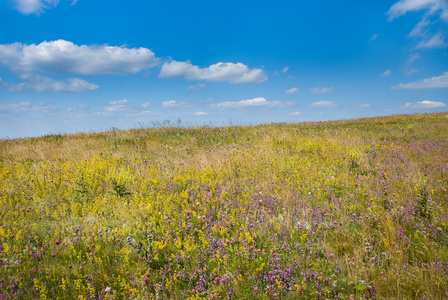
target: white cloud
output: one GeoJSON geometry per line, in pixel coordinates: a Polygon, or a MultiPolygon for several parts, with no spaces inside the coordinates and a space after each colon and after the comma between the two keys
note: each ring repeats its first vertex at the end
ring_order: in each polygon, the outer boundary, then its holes
{"type": "MultiPolygon", "coordinates": [[[[412,30],[409,34],[409,36],[414,37],[426,38],[430,32],[430,26],[436,22],[430,22],[429,18],[439,18],[448,23],[448,0],[400,0],[391,6],[387,13],[389,16],[389,21],[399,17],[409,12],[414,11],[424,10],[426,11],[421,20],[412,30]]],[[[439,33],[428,40],[422,41],[417,45],[416,49],[425,48],[439,48],[447,46],[441,37],[439,33]]]]}
{"type": "Polygon", "coordinates": [[[418,72],[419,70],[415,68],[411,68],[413,69],[407,69],[405,70],[405,74],[408,76],[412,75],[414,73],[418,72]]]}
{"type": "Polygon", "coordinates": [[[110,101],[108,104],[110,105],[104,107],[104,111],[108,113],[119,112],[125,112],[130,110],[131,108],[126,105],[129,101],[126,99],[122,99],[124,100],[110,101]]]}
{"type": "Polygon", "coordinates": [[[418,53],[414,53],[414,54],[409,55],[407,59],[407,64],[410,65],[418,59],[420,58],[420,55],[418,53]]]}
{"type": "Polygon", "coordinates": [[[354,105],[356,108],[360,108],[363,109],[372,107],[372,105],[368,103],[357,103],[354,105]]]}
{"type": "Polygon", "coordinates": [[[122,117],[135,117],[152,115],[156,115],[158,114],[146,109],[150,104],[149,102],[142,104],[138,106],[131,105],[129,100],[125,99],[121,99],[123,100],[110,101],[107,106],[106,106],[101,110],[97,110],[92,113],[96,116],[107,117],[117,116],[122,117]]]}
{"type": "Polygon", "coordinates": [[[32,106],[33,105],[29,102],[22,102],[18,103],[0,103],[0,112],[19,112],[28,111],[32,106]]]}
{"type": "Polygon", "coordinates": [[[282,73],[286,74],[289,69],[289,66],[286,66],[286,67],[282,69],[282,73]]]}
{"type": "Polygon", "coordinates": [[[200,112],[197,112],[193,115],[197,116],[201,116],[206,115],[208,114],[206,112],[198,111],[200,112]]]}
{"type": "Polygon", "coordinates": [[[59,108],[51,103],[40,101],[42,102],[38,102],[38,104],[33,106],[32,109],[34,111],[42,112],[46,113],[59,111],[59,108]]]}
{"type": "Polygon", "coordinates": [[[70,107],[66,109],[67,112],[72,113],[82,112],[86,112],[87,108],[87,106],[85,105],[79,105],[75,107],[70,107]]]}
{"type": "Polygon", "coordinates": [[[287,94],[299,94],[300,92],[298,88],[296,87],[289,89],[284,92],[287,94]]]}
{"type": "Polygon", "coordinates": [[[180,108],[191,107],[192,105],[185,102],[172,100],[170,100],[162,103],[163,108],[173,108],[177,107],[180,108]]]}
{"type": "Polygon", "coordinates": [[[405,109],[430,109],[447,107],[447,105],[445,103],[432,101],[426,100],[422,100],[424,101],[415,102],[411,103],[407,103],[403,106],[400,108],[405,109]]]}
{"type": "Polygon", "coordinates": [[[387,70],[380,75],[382,77],[386,77],[390,75],[391,75],[391,70],[389,70],[391,69],[387,70]]]}
{"type": "Polygon", "coordinates": [[[3,80],[0,76],[0,88],[5,88],[9,86],[9,84],[3,81],[3,80]]]}
{"type": "Polygon", "coordinates": [[[206,86],[205,85],[204,83],[199,83],[195,85],[189,85],[187,89],[187,91],[192,92],[197,92],[206,86]]]}
{"type": "Polygon", "coordinates": [[[308,93],[309,92],[311,94],[322,94],[329,93],[333,91],[334,91],[334,87],[321,87],[323,88],[315,87],[317,88],[309,89],[308,93]]]}
{"type": "Polygon", "coordinates": [[[369,41],[372,42],[376,40],[378,38],[379,34],[373,34],[369,41]]]}
{"type": "Polygon", "coordinates": [[[233,102],[224,102],[210,105],[211,108],[226,109],[235,109],[251,107],[279,107],[290,106],[294,104],[291,102],[287,102],[285,103],[281,101],[268,101],[264,98],[262,97],[258,97],[256,98],[250,99],[237,101],[233,102]]]}
{"type": "Polygon", "coordinates": [[[320,101],[312,104],[311,106],[317,108],[333,108],[338,106],[338,104],[334,102],[328,101],[320,101]]]}
{"type": "Polygon", "coordinates": [[[60,92],[83,92],[95,90],[99,88],[99,86],[81,79],[75,78],[70,78],[65,81],[59,81],[43,76],[35,75],[27,77],[27,81],[19,84],[10,85],[8,90],[13,92],[27,90],[33,90],[37,92],[51,91],[60,92]]]}
{"type": "Polygon", "coordinates": [[[441,18],[448,21],[448,4],[446,0],[401,0],[392,5],[392,6],[387,13],[389,16],[389,20],[392,20],[401,16],[411,11],[427,10],[427,13],[431,15],[440,12],[441,18]]]}
{"type": "Polygon", "coordinates": [[[28,45],[20,43],[6,44],[0,44],[0,62],[16,72],[21,74],[50,72],[57,73],[91,75],[98,75],[102,74],[117,75],[136,73],[144,69],[151,68],[158,64],[158,60],[152,51],[146,48],[127,48],[123,46],[91,45],[83,45],[79,46],[69,41],[59,40],[28,45]]]}
{"type": "Polygon", "coordinates": [[[16,9],[20,12],[25,15],[34,14],[38,15],[42,13],[47,9],[49,9],[57,6],[59,2],[59,0],[13,0],[16,4],[16,9]]]}
{"type": "Polygon", "coordinates": [[[299,113],[301,112],[291,112],[293,113],[289,113],[289,115],[296,115],[296,116],[301,114],[299,113]]]}
{"type": "Polygon", "coordinates": [[[145,116],[146,114],[146,116],[151,115],[151,116],[153,115],[157,115],[159,114],[151,111],[145,110],[134,114],[130,114],[129,116],[143,116],[141,115],[145,116]]]}
{"type": "Polygon", "coordinates": [[[447,88],[448,86],[448,72],[444,72],[441,76],[429,78],[410,83],[404,84],[401,83],[397,86],[392,86],[391,89],[414,89],[435,88],[447,88]]]}
{"type": "Polygon", "coordinates": [[[182,62],[173,61],[163,64],[160,72],[159,77],[164,78],[172,78],[181,77],[190,80],[204,80],[213,82],[228,81],[233,84],[240,83],[259,83],[264,81],[268,78],[261,69],[252,69],[241,63],[225,63],[221,62],[211,65],[206,68],[199,68],[198,66],[192,65],[190,61],[182,62]]]}
{"type": "Polygon", "coordinates": [[[110,101],[109,104],[112,105],[123,105],[129,102],[127,99],[122,99],[124,100],[110,101]]]}
{"type": "Polygon", "coordinates": [[[417,24],[409,34],[409,36],[421,36],[425,35],[423,33],[425,28],[430,25],[430,21],[428,19],[424,18],[418,23],[417,24]]]}
{"type": "Polygon", "coordinates": [[[421,41],[416,47],[416,49],[426,48],[430,49],[435,48],[442,48],[447,46],[448,44],[441,38],[441,34],[440,33],[435,35],[430,39],[425,41],[421,41]]]}
{"type": "Polygon", "coordinates": [[[0,103],[0,112],[45,112],[43,113],[55,112],[59,110],[59,108],[52,104],[53,103],[45,102],[37,102],[39,103],[34,105],[30,103],[32,102],[22,102],[18,103],[0,103]]]}

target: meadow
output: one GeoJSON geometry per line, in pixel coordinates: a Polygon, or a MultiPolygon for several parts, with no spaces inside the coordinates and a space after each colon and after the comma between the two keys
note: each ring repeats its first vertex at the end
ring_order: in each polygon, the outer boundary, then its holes
{"type": "Polygon", "coordinates": [[[109,131],[96,133],[54,134],[36,138],[0,140],[0,299],[435,299],[447,299],[448,292],[448,113],[380,117],[330,122],[244,126],[178,128],[174,126],[109,131]]]}

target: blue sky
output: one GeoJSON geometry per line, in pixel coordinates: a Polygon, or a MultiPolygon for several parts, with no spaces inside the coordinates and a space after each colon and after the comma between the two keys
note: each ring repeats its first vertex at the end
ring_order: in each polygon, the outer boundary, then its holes
{"type": "Polygon", "coordinates": [[[4,28],[0,36],[0,138],[39,136],[51,133],[67,133],[150,126],[158,122],[179,120],[188,125],[202,125],[257,124],[271,122],[288,122],[321,121],[409,113],[448,111],[448,0],[358,1],[283,1],[279,2],[234,0],[222,1],[195,1],[37,0],[7,0],[0,2],[0,27],[4,28]]]}

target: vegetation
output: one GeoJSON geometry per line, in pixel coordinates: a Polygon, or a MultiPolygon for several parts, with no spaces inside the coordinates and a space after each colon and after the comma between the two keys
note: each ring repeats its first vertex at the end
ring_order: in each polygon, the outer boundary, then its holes
{"type": "Polygon", "coordinates": [[[0,141],[0,299],[218,299],[376,299],[446,299],[448,288],[448,113],[383,117],[334,122],[246,126],[180,128],[170,127],[89,133],[47,135],[43,137],[0,141]]]}

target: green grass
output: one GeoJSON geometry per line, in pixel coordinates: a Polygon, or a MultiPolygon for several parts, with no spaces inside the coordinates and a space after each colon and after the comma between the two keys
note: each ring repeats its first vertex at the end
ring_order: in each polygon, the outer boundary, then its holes
{"type": "Polygon", "coordinates": [[[159,128],[141,128],[69,135],[60,133],[41,137],[0,141],[0,299],[110,299],[214,299],[349,299],[446,299],[448,290],[448,113],[395,116],[328,122],[217,127],[182,127],[178,124],[164,124],[159,128]]]}

